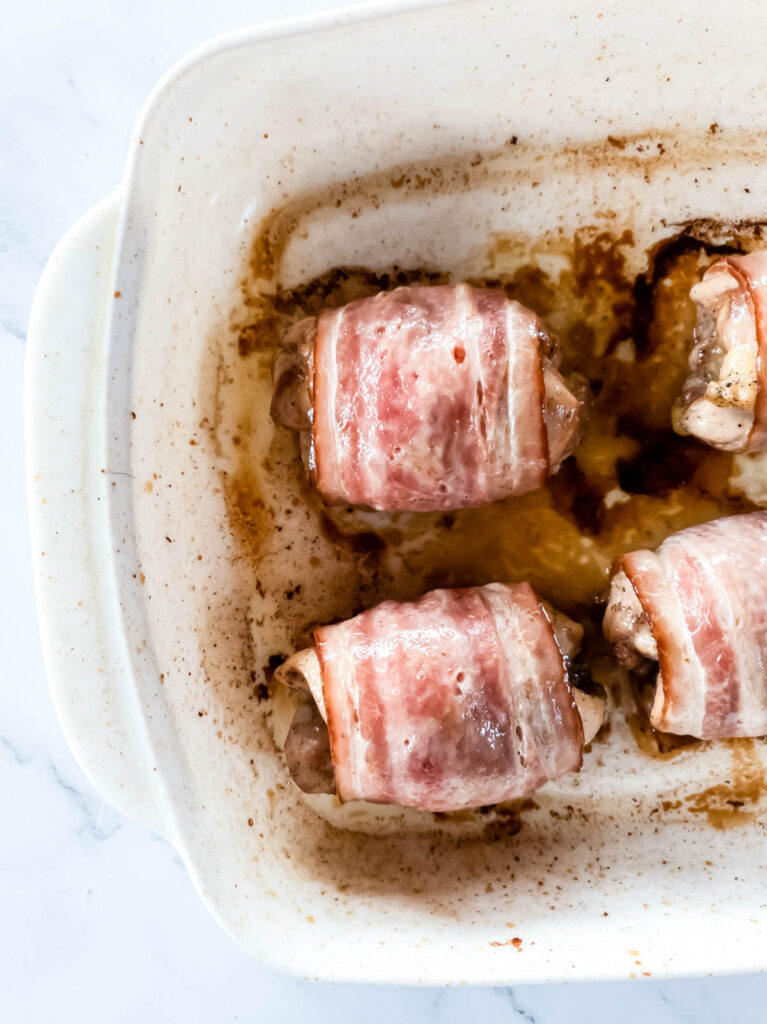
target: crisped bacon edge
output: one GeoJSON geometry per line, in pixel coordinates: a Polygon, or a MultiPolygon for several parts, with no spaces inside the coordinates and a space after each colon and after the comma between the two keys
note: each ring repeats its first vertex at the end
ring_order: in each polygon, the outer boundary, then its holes
{"type": "Polygon", "coordinates": [[[763,450],[767,445],[767,252],[761,251],[742,256],[726,256],[723,260],[745,288],[750,296],[754,311],[758,347],[757,356],[757,391],[754,412],[754,420],[749,436],[746,451],[763,450]]]}
{"type": "Polygon", "coordinates": [[[337,365],[336,350],[338,335],[344,312],[344,307],[336,310],[323,310],[317,319],[314,349],[314,409],[312,434],[314,456],[313,481],[328,504],[343,504],[347,499],[339,489],[343,479],[338,460],[339,447],[334,413],[337,382],[337,365]]]}
{"type": "Polygon", "coordinates": [[[621,564],[647,616],[658,649],[659,669],[655,699],[650,719],[654,727],[665,732],[690,732],[691,728],[678,729],[676,723],[695,687],[679,621],[679,612],[656,554],[648,550],[639,550],[624,555],[621,564]]]}
{"type": "Polygon", "coordinates": [[[321,669],[326,716],[338,798],[342,801],[356,798],[357,792],[356,782],[358,773],[355,769],[355,757],[364,757],[359,729],[355,730],[355,725],[359,726],[359,714],[355,699],[358,694],[355,665],[351,650],[334,642],[334,626],[317,628],[314,633],[315,645],[321,669]],[[332,685],[337,680],[343,680],[343,685],[332,685]]]}

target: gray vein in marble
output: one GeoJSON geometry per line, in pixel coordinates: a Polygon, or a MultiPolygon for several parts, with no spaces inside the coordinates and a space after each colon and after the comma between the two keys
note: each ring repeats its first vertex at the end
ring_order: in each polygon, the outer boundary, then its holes
{"type": "Polygon", "coordinates": [[[698,1024],[699,1019],[694,1015],[689,1015],[681,1009],[679,1003],[671,996],[666,992],[662,986],[658,986],[655,991],[660,1001],[675,1015],[675,1021],[679,1024],[698,1024]]]}
{"type": "Polygon", "coordinates": [[[31,755],[24,755],[6,736],[0,736],[0,746],[9,752],[14,760],[19,765],[25,765],[31,761],[31,755]]]}
{"type": "Polygon", "coordinates": [[[26,332],[21,326],[10,319],[3,317],[0,321],[0,332],[15,340],[24,343],[26,340],[26,332]]]}
{"type": "Polygon", "coordinates": [[[99,841],[103,841],[109,838],[121,828],[121,823],[100,797],[98,807],[94,808],[87,795],[65,780],[53,762],[49,762],[49,769],[58,786],[69,796],[71,802],[81,814],[82,820],[78,833],[99,841]]]}
{"type": "Polygon", "coordinates": [[[441,1008],[446,990],[443,989],[436,992],[431,1004],[431,1014],[434,1020],[437,1021],[439,1012],[441,1008]]]}
{"type": "Polygon", "coordinates": [[[536,1019],[534,1015],[520,1006],[514,988],[506,988],[504,991],[507,1001],[511,1007],[515,1015],[514,1019],[527,1022],[527,1024],[536,1024],[536,1019]]]}

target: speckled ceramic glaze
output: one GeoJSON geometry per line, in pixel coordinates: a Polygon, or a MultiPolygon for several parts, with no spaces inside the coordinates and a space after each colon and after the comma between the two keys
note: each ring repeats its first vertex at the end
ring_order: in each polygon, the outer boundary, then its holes
{"type": "MultiPolygon", "coordinates": [[[[757,970],[767,967],[761,748],[716,744],[657,760],[642,755],[618,711],[608,739],[587,753],[582,771],[540,791],[518,834],[497,817],[485,826],[312,802],[291,785],[277,744],[279,711],[260,699],[253,679],[284,625],[279,568],[306,588],[344,583],[341,568],[312,576],[304,558],[314,540],[299,528],[260,582],[258,552],[246,559],[233,534],[226,484],[229,458],[216,439],[227,375],[225,340],[242,302],[240,285],[259,221],[284,206],[281,280],[290,286],[340,264],[437,267],[459,276],[488,272],[488,242],[497,235],[572,229],[583,223],[629,226],[637,241],[637,260],[669,227],[694,217],[759,218],[766,212],[763,76],[767,23],[756,4],[741,4],[735,21],[726,8],[685,2],[657,9],[626,0],[598,7],[546,1],[374,8],[224,37],[193,54],[163,79],[138,122],[122,187],[73,227],[50,261],[38,293],[30,329],[27,393],[30,496],[40,615],[51,686],[63,727],[86,772],[106,797],[176,845],[209,909],[242,947],[276,966],[320,979],[485,984],[757,970]],[[736,822],[708,813],[707,789],[743,804],[736,822]],[[387,168],[438,168],[407,189],[387,168]]],[[[271,429],[261,394],[253,393],[252,431],[266,446],[271,429]]]]}

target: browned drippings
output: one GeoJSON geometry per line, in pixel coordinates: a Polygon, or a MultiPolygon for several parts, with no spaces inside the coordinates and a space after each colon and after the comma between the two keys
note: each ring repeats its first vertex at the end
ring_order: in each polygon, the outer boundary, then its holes
{"type": "MultiPolygon", "coordinates": [[[[712,518],[753,507],[728,489],[733,457],[672,433],[668,411],[686,372],[687,349],[695,314],[687,292],[708,257],[709,243],[677,235],[655,249],[648,272],[633,280],[626,276],[625,250],[632,245],[631,233],[582,228],[572,238],[551,238],[548,249],[566,258],[571,269],[554,281],[537,266],[523,265],[511,275],[469,282],[497,288],[546,315],[561,342],[564,372],[584,373],[591,385],[591,413],[584,442],[542,491],[451,514],[389,515],[376,527],[363,526],[355,509],[326,509],[320,518],[327,535],[365,561],[368,578],[372,562],[385,561],[386,552],[405,544],[412,593],[397,593],[404,598],[431,587],[528,580],[560,609],[580,617],[600,614],[595,604],[604,593],[612,563],[621,554],[639,546],[655,546],[672,532],[712,518]],[[658,277],[652,259],[662,259],[663,275],[658,277]],[[620,349],[621,343],[635,345],[634,353],[620,349]]],[[[239,329],[239,349],[252,374],[265,375],[287,324],[358,297],[403,284],[444,282],[446,275],[394,268],[382,274],[358,268],[337,268],[299,287],[263,297],[257,319],[239,329]]],[[[245,449],[238,471],[227,480],[231,507],[253,527],[247,544],[256,543],[265,527],[263,505],[245,449]]],[[[503,239],[492,244],[522,249],[526,240],[503,239]]],[[[382,589],[366,596],[383,597],[388,580],[381,579],[382,589]]],[[[295,440],[296,474],[303,475],[295,440]]],[[[305,487],[305,500],[317,501],[305,487]]]]}
{"type": "Polygon", "coordinates": [[[705,816],[710,825],[721,830],[741,826],[754,820],[761,800],[767,793],[767,776],[762,762],[756,749],[756,741],[752,739],[726,740],[731,750],[732,764],[728,777],[722,782],[709,787],[699,792],[685,797],[683,803],[684,809],[689,813],[705,816]]]}
{"type": "MultiPolygon", "coordinates": [[[[560,340],[564,373],[579,372],[590,382],[590,413],[585,436],[577,451],[541,491],[478,508],[445,513],[374,515],[352,508],[326,508],[306,481],[296,438],[279,429],[266,452],[253,445],[259,416],[268,417],[268,407],[249,401],[254,388],[268,388],[273,357],[287,328],[300,319],[398,285],[450,283],[450,276],[437,270],[393,266],[381,272],[354,266],[337,267],[294,288],[281,284],[281,259],[305,212],[352,201],[375,204],[388,189],[417,192],[433,185],[459,189],[493,175],[492,160],[481,160],[470,168],[410,168],[384,172],[370,180],[324,189],[268,216],[252,246],[248,272],[242,283],[242,311],[233,314],[226,372],[229,396],[238,395],[238,411],[224,432],[214,423],[215,442],[229,461],[223,480],[231,532],[248,576],[243,585],[263,595],[258,567],[264,550],[289,515],[309,510],[317,532],[334,552],[334,563],[346,566],[341,596],[320,613],[315,603],[291,632],[297,647],[319,621],[347,616],[387,598],[412,599],[431,588],[529,580],[544,598],[586,624],[585,660],[593,670],[607,660],[600,627],[603,603],[612,565],[622,553],[642,547],[655,547],[674,531],[720,516],[754,508],[731,484],[733,457],[672,433],[669,412],[687,373],[687,355],[696,314],[688,292],[701,270],[718,251],[746,251],[758,243],[762,225],[692,221],[639,254],[631,224],[585,226],[567,236],[557,229],[534,240],[535,253],[556,257],[556,278],[530,257],[534,241],[524,236],[496,235],[488,240],[481,259],[488,272],[468,283],[498,288],[538,312],[560,340]],[[293,507],[274,508],[269,496],[287,473],[293,507]]],[[[633,707],[629,686],[607,683],[612,704],[623,704],[639,751],[654,757],[673,757],[689,740],[657,735],[633,707]]],[[[731,784],[706,791],[682,806],[721,828],[726,816],[750,813],[727,804],[731,784]]],[[[665,150],[629,139],[610,146],[621,158],[651,168],[665,150]]],[[[484,838],[507,836],[519,830],[525,806],[495,809],[484,838]]],[[[266,695],[258,686],[271,672],[259,670],[253,694],[266,695]]],[[[304,594],[290,610],[300,617],[304,594]]],[[[267,657],[283,657],[288,651],[275,649],[267,657]]],[[[284,580],[286,595],[294,583],[284,580]]]]}
{"type": "Polygon", "coordinates": [[[662,732],[653,728],[646,714],[637,712],[629,712],[626,717],[631,733],[639,750],[645,755],[658,759],[667,760],[673,758],[687,748],[699,742],[693,737],[676,735],[662,732]]]}
{"type": "Polygon", "coordinates": [[[633,673],[630,682],[630,689],[634,707],[626,716],[631,733],[640,751],[647,756],[663,760],[669,760],[685,749],[699,742],[695,737],[662,732],[653,727],[650,714],[655,693],[655,683],[652,675],[633,673]]]}

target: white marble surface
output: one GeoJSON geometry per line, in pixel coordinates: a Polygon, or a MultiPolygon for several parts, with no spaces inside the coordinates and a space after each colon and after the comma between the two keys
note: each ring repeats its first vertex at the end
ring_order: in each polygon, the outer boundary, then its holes
{"type": "Polygon", "coordinates": [[[216,0],[215,4],[138,1],[114,5],[87,0],[27,0],[4,10],[0,35],[0,439],[0,486],[2,493],[0,640],[4,656],[0,693],[0,1022],[40,1022],[237,1022],[356,1021],[362,1016],[368,1024],[396,1020],[441,1024],[481,1018],[548,1024],[555,1022],[697,1024],[764,1020],[767,978],[753,977],[489,990],[419,990],[321,986],[283,977],[245,957],[220,931],[201,905],[176,854],[166,843],[111,809],[88,785],[67,749],[50,704],[37,636],[26,525],[21,394],[26,321],[35,285],[51,248],[75,218],[114,187],[120,176],[132,121],[153,83],[176,58],[209,36],[249,23],[332,6],[319,0],[216,0]]]}

